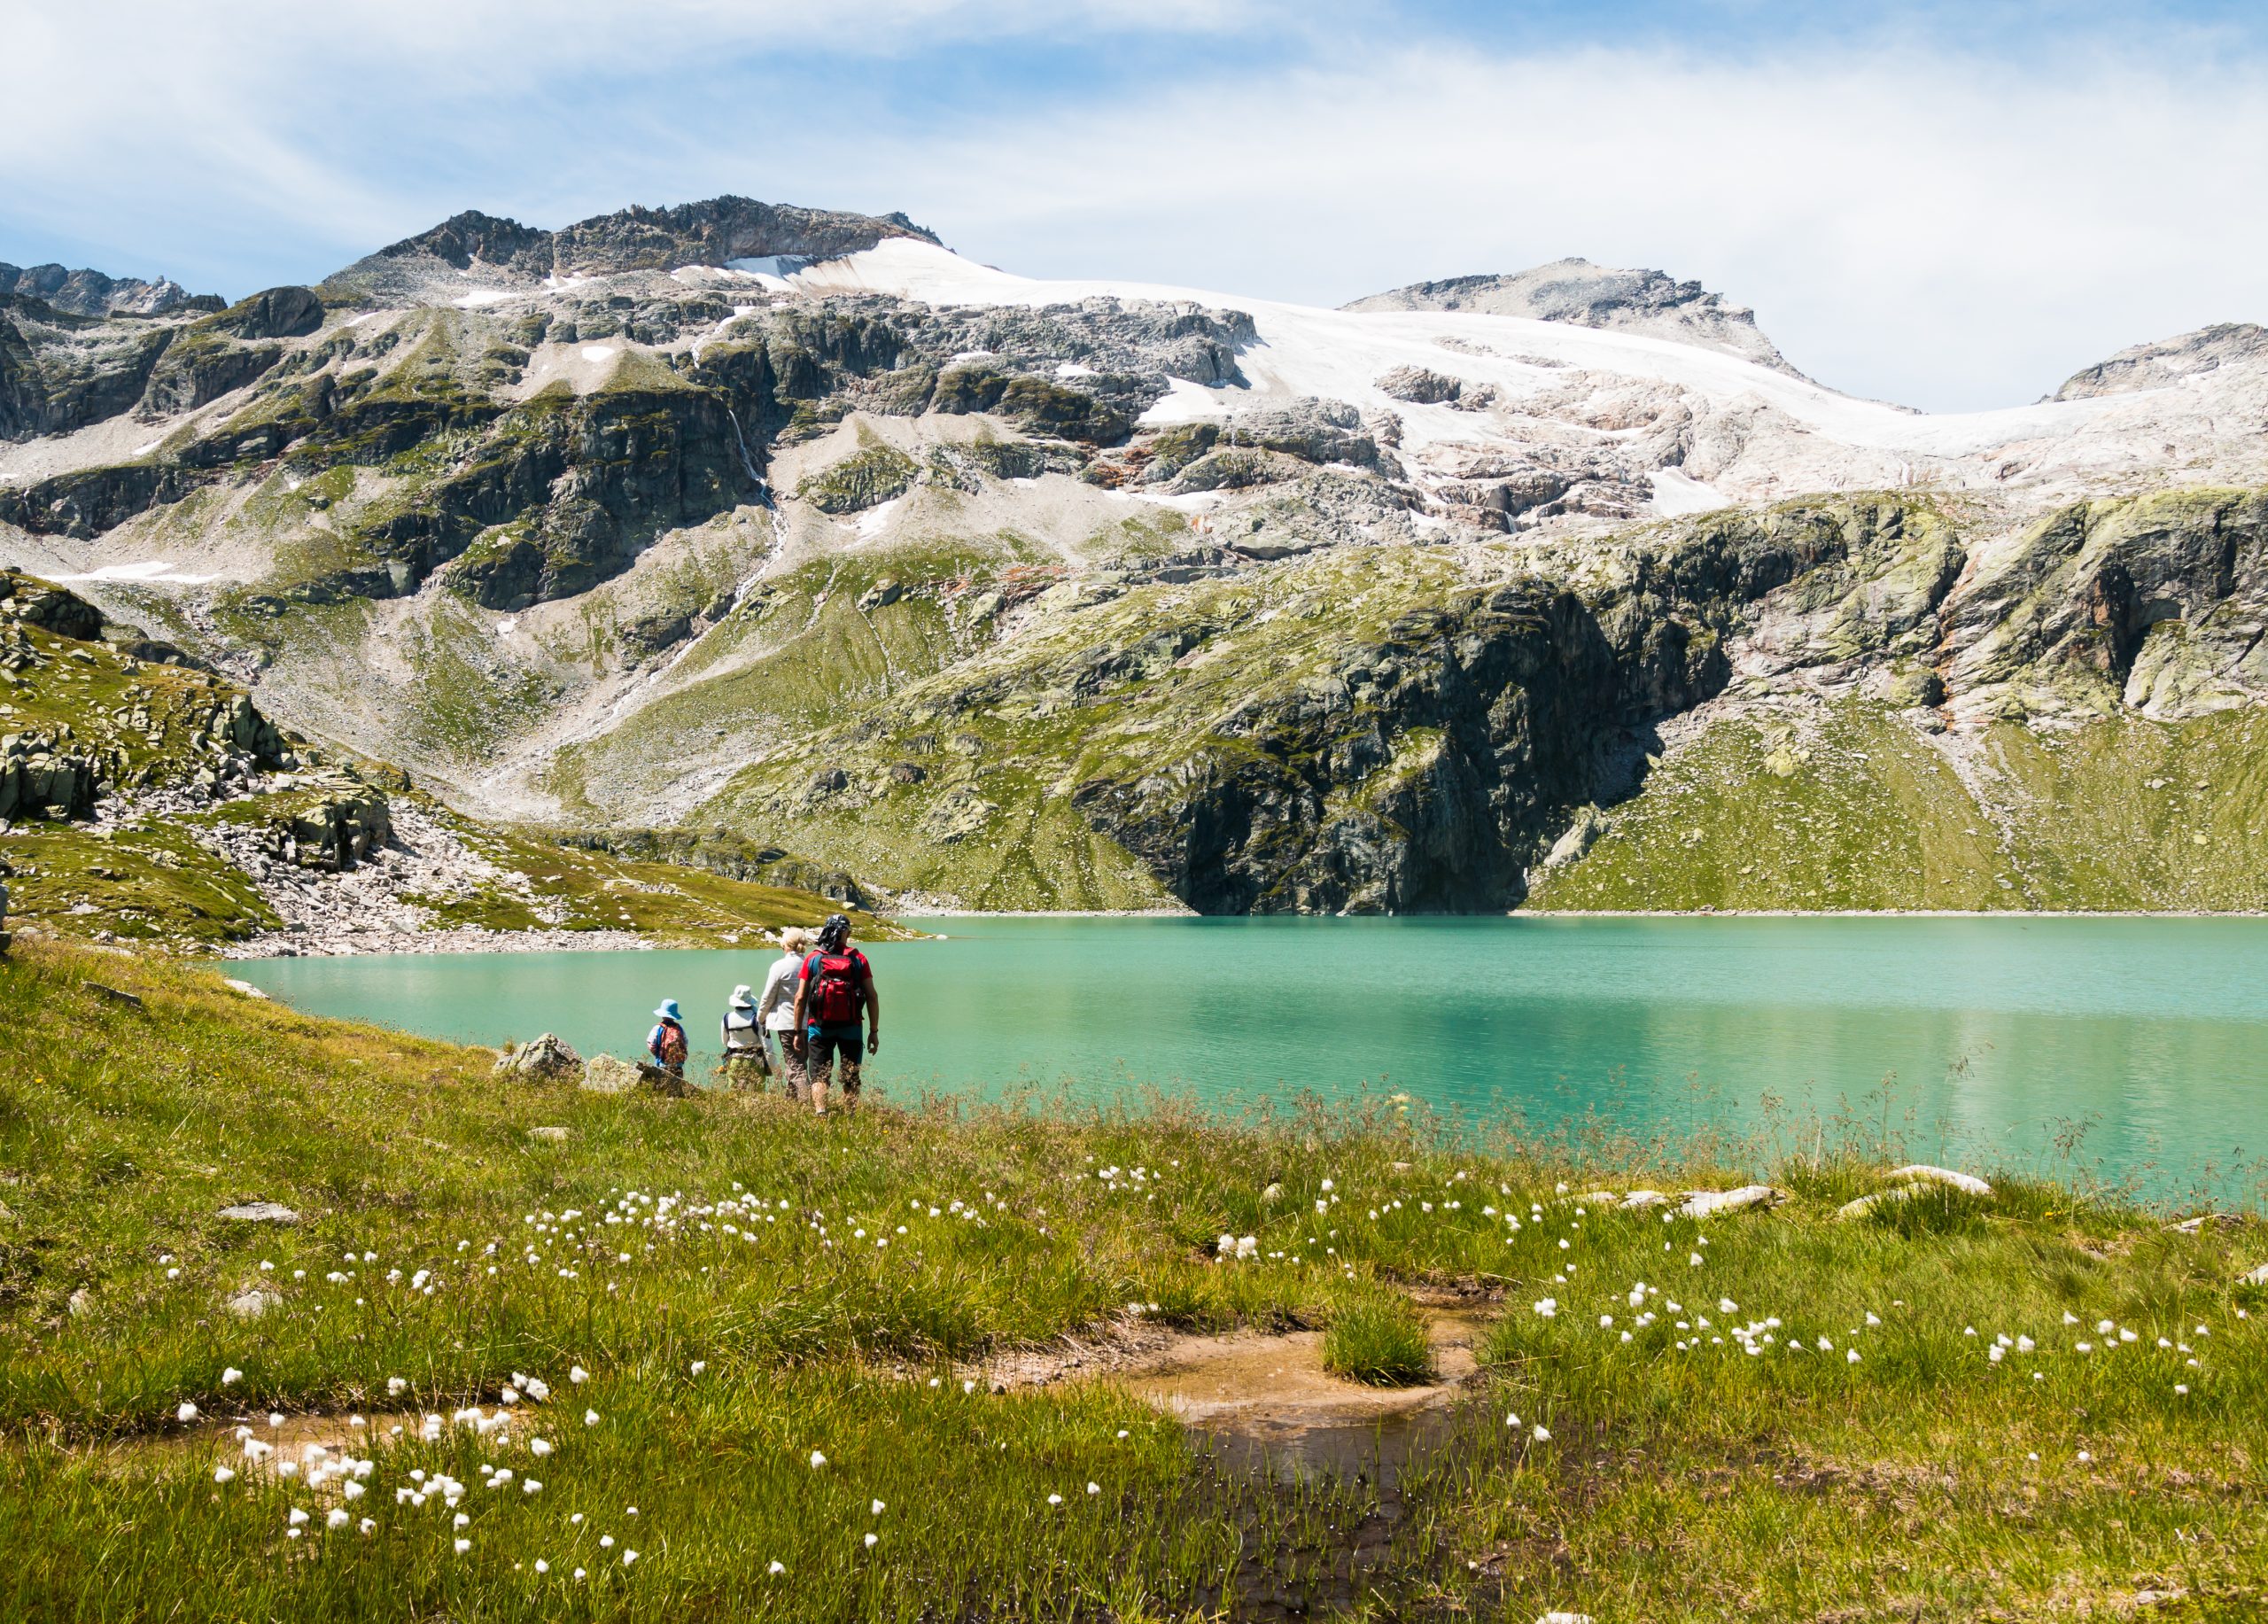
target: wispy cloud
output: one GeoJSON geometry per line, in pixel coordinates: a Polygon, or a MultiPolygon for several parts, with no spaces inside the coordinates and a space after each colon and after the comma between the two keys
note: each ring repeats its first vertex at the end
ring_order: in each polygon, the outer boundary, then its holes
{"type": "Polygon", "coordinates": [[[227,291],[322,270],[463,206],[488,207],[550,225],[631,201],[671,202],[727,190],[835,206],[905,209],[977,257],[1032,273],[1112,274],[1328,303],[1425,276],[1516,268],[1566,254],[1663,267],[1749,302],[1792,361],[1836,385],[1942,408],[2028,399],[2111,348],[2222,319],[2268,319],[2268,70],[2228,35],[2169,32],[2156,43],[2068,28],[2053,59],[1907,35],[1775,45],[1768,29],[1694,44],[1656,27],[1637,44],[1582,44],[1565,12],[1548,35],[1381,24],[1373,8],[1091,1],[840,0],[827,5],[676,0],[635,8],[563,0],[537,8],[479,0],[327,8],[237,0],[195,13],[136,5],[99,24],[58,6],[12,22],[17,105],[0,130],[0,257],[24,257],[9,236],[75,245],[118,271],[169,271],[227,291]]]}

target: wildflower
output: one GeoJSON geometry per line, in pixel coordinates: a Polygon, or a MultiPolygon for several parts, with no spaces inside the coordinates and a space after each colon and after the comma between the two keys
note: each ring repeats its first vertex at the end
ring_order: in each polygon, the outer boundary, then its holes
{"type": "Polygon", "coordinates": [[[540,1457],[547,1456],[552,1452],[554,1446],[546,1439],[539,1437],[531,1440],[529,1447],[532,1454],[540,1457]]]}
{"type": "Polygon", "coordinates": [[[886,1508],[884,1501],[877,1498],[872,1501],[870,1506],[870,1511],[872,1515],[880,1516],[886,1508]]]}
{"type": "Polygon", "coordinates": [[[579,1581],[586,1577],[586,1570],[579,1566],[573,1571],[573,1577],[579,1581]]]}
{"type": "Polygon", "coordinates": [[[600,1423],[601,1418],[596,1410],[586,1409],[584,1419],[586,1426],[595,1426],[600,1423]]]}
{"type": "Polygon", "coordinates": [[[2189,1389],[2186,1384],[2176,1384],[2174,1391],[2177,1395],[2187,1395],[2189,1389]]]}
{"type": "Polygon", "coordinates": [[[304,1510],[294,1508],[290,1511],[288,1518],[288,1525],[295,1527],[306,1524],[309,1519],[309,1514],[304,1510]]]}
{"type": "Polygon", "coordinates": [[[616,1542],[610,1535],[601,1535],[599,1542],[602,1549],[611,1549],[616,1542]]]}
{"type": "Polygon", "coordinates": [[[1556,1317],[1557,1309],[1556,1298],[1547,1297],[1535,1302],[1533,1305],[1534,1310],[1537,1315],[1547,1318],[1556,1317]]]}
{"type": "Polygon", "coordinates": [[[1520,1419],[1516,1413],[1509,1413],[1505,1424],[1510,1428],[1518,1428],[1520,1425],[1520,1419]]]}
{"type": "Polygon", "coordinates": [[[870,1549],[878,1542],[878,1535],[869,1532],[864,1535],[864,1544],[870,1549]]]}
{"type": "Polygon", "coordinates": [[[245,1372],[240,1369],[232,1366],[224,1368],[221,1377],[221,1385],[226,1386],[233,1385],[243,1379],[245,1372]]]}
{"type": "Polygon", "coordinates": [[[458,1512],[454,1516],[452,1526],[457,1528],[462,1528],[469,1525],[470,1519],[467,1513],[458,1512]]]}
{"type": "Polygon", "coordinates": [[[2077,1460],[2080,1463],[2089,1463],[2092,1459],[2091,1452],[2085,1449],[2081,1449],[2077,1452],[2077,1460]]]}
{"type": "Polygon", "coordinates": [[[774,1559],[769,1564],[767,1571],[770,1575],[776,1576],[782,1574],[786,1572],[784,1565],[774,1559]]]}
{"type": "Polygon", "coordinates": [[[1846,1363],[1852,1364],[1861,1362],[1861,1356],[1856,1348],[1851,1348],[1846,1351],[1846,1363]]]}
{"type": "Polygon", "coordinates": [[[571,1383],[580,1384],[589,1379],[589,1372],[578,1364],[571,1368],[570,1376],[571,1383]]]}
{"type": "Polygon", "coordinates": [[[1698,1267],[1702,1266],[1704,1260],[1699,1253],[1696,1252],[1689,1255],[1689,1264],[1692,1267],[1698,1267]]]}
{"type": "Polygon", "coordinates": [[[522,1480],[522,1488],[524,1494],[532,1496],[541,1491],[543,1485],[540,1480],[530,1479],[522,1480]]]}
{"type": "Polygon", "coordinates": [[[812,1469],[823,1468],[827,1463],[825,1456],[819,1451],[814,1449],[810,1457],[810,1465],[812,1469]]]}
{"type": "Polygon", "coordinates": [[[634,1550],[625,1550],[622,1558],[622,1565],[625,1567],[635,1562],[640,1553],[634,1550]]]}
{"type": "Polygon", "coordinates": [[[226,1465],[215,1465],[212,1480],[217,1484],[225,1484],[234,1480],[237,1474],[233,1469],[226,1465]]]}
{"type": "Polygon", "coordinates": [[[1056,1493],[1051,1493],[1047,1497],[1047,1504],[1052,1507],[1060,1506],[1062,1503],[1062,1496],[1056,1493]]]}
{"type": "Polygon", "coordinates": [[[453,1548],[455,1554],[462,1555],[470,1550],[471,1542],[469,1538],[459,1537],[453,1540],[453,1548]]]}
{"type": "Polygon", "coordinates": [[[375,1519],[365,1516],[358,1525],[358,1531],[366,1536],[373,1533],[377,1526],[375,1519]]]}
{"type": "Polygon", "coordinates": [[[547,1573],[549,1570],[548,1561],[539,1558],[533,1564],[536,1573],[540,1575],[547,1573]]]}
{"type": "Polygon", "coordinates": [[[706,1361],[692,1361],[690,1367],[690,1374],[695,1377],[700,1376],[707,1367],[706,1361]]]}
{"type": "Polygon", "coordinates": [[[1086,1492],[1091,1496],[1100,1494],[1100,1487],[1099,1483],[1090,1480],[1086,1487],[1086,1492]]]}
{"type": "Polygon", "coordinates": [[[192,1422],[198,1418],[198,1410],[195,1403],[185,1401],[179,1405],[176,1413],[177,1420],[184,1424],[192,1422]]]}
{"type": "Polygon", "coordinates": [[[339,1508],[333,1508],[327,1515],[325,1527],[334,1530],[346,1526],[351,1519],[348,1512],[339,1508]]]}
{"type": "Polygon", "coordinates": [[[1541,1443],[1550,1441],[1552,1435],[1546,1427],[1539,1424],[1533,1427],[1531,1435],[1534,1441],[1541,1443]]]}

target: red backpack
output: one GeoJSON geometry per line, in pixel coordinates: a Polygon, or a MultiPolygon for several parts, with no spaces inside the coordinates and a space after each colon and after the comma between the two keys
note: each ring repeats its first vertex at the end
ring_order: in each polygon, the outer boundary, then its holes
{"type": "Polygon", "coordinates": [[[842,952],[813,953],[806,960],[803,975],[810,985],[806,998],[806,1019],[809,1023],[834,1026],[855,1024],[858,1019],[860,1005],[859,990],[869,969],[862,955],[851,949],[842,952]]]}
{"type": "Polygon", "coordinates": [[[657,1045],[659,1060],[664,1066],[680,1066],[687,1060],[688,1046],[687,1037],[681,1026],[673,1022],[664,1021],[661,1023],[657,1045]]]}

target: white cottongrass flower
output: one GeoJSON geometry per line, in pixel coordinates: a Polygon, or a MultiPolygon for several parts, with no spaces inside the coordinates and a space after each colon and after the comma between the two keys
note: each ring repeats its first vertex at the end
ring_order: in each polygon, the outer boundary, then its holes
{"type": "Polygon", "coordinates": [[[1511,1428],[1517,1428],[1521,1425],[1520,1418],[1516,1413],[1510,1413],[1507,1417],[1505,1425],[1511,1428]]]}
{"type": "Polygon", "coordinates": [[[879,1516],[886,1510],[886,1503],[881,1499],[875,1498],[870,1503],[870,1511],[872,1515],[879,1516]]]}
{"type": "Polygon", "coordinates": [[[194,1403],[184,1401],[177,1407],[176,1417],[178,1421],[186,1424],[196,1420],[199,1413],[197,1406],[194,1403]]]}
{"type": "Polygon", "coordinates": [[[823,1468],[827,1464],[826,1457],[820,1451],[814,1449],[811,1455],[809,1464],[812,1469],[823,1468]]]}
{"type": "Polygon", "coordinates": [[[1705,1260],[1699,1253],[1696,1252],[1689,1254],[1689,1264],[1692,1267],[1701,1267],[1705,1260]]]}
{"type": "Polygon", "coordinates": [[[786,1570],[783,1564],[776,1560],[769,1562],[767,1572],[771,1576],[778,1576],[785,1573],[786,1570]]]}
{"type": "Polygon", "coordinates": [[[1539,1423],[1533,1427],[1531,1436],[1534,1442],[1549,1442],[1552,1436],[1549,1430],[1539,1423]]]}
{"type": "Polygon", "coordinates": [[[2173,1390],[2177,1395],[2186,1395],[2190,1389],[2186,1384],[2176,1384],[2173,1390]]]}
{"type": "Polygon", "coordinates": [[[552,1452],[554,1447],[548,1440],[540,1437],[531,1439],[529,1446],[531,1453],[540,1457],[547,1456],[552,1452]]]}
{"type": "Polygon", "coordinates": [[[455,1554],[462,1555],[470,1550],[471,1542],[469,1538],[459,1537],[453,1540],[453,1548],[455,1554]]]}
{"type": "Polygon", "coordinates": [[[532,1479],[522,1480],[522,1489],[524,1494],[531,1496],[540,1492],[543,1487],[541,1481],[532,1479]]]}
{"type": "Polygon", "coordinates": [[[610,1549],[617,1543],[611,1535],[602,1535],[599,1541],[600,1548],[604,1549],[610,1549]]]}
{"type": "Polygon", "coordinates": [[[456,1528],[461,1528],[468,1527],[470,1519],[469,1514],[459,1512],[454,1514],[452,1526],[456,1528]]]}
{"type": "Polygon", "coordinates": [[[586,1409],[584,1418],[584,1422],[586,1426],[595,1426],[600,1423],[601,1418],[596,1410],[586,1409]]]}
{"type": "Polygon", "coordinates": [[[1086,1486],[1086,1492],[1091,1496],[1098,1495],[1101,1492],[1099,1484],[1091,1480],[1086,1486]]]}
{"type": "Polygon", "coordinates": [[[343,1487],[344,1497],[350,1500],[362,1497],[368,1492],[365,1484],[360,1481],[349,1480],[343,1487]]]}
{"type": "Polygon", "coordinates": [[[1546,1297],[1535,1302],[1533,1305],[1534,1313],[1544,1317],[1552,1317],[1556,1316],[1558,1306],[1556,1298],[1546,1297]]]}
{"type": "Polygon", "coordinates": [[[237,1475],[233,1469],[226,1465],[215,1465],[213,1475],[213,1480],[217,1484],[225,1484],[233,1480],[237,1475]]]}
{"type": "Polygon", "coordinates": [[[2080,1463],[2089,1463],[2092,1459],[2091,1453],[2085,1449],[2081,1449],[2077,1452],[2076,1459],[2080,1463]]]}
{"type": "Polygon", "coordinates": [[[375,1519],[366,1516],[358,1523],[358,1532],[367,1536],[375,1531],[377,1525],[375,1519]]]}
{"type": "Polygon", "coordinates": [[[622,1565],[626,1567],[634,1562],[638,1558],[640,1553],[634,1550],[625,1550],[622,1558],[622,1565]]]}
{"type": "Polygon", "coordinates": [[[1064,1501],[1061,1495],[1058,1493],[1051,1493],[1047,1497],[1047,1504],[1052,1507],[1060,1506],[1064,1501]]]}
{"type": "Polygon", "coordinates": [[[326,1527],[335,1530],[347,1526],[351,1519],[349,1513],[342,1508],[334,1508],[328,1512],[326,1519],[326,1527]]]}
{"type": "Polygon", "coordinates": [[[533,1565],[535,1572],[540,1575],[547,1573],[549,1570],[549,1566],[547,1560],[540,1558],[537,1558],[533,1565]]]}
{"type": "Polygon", "coordinates": [[[571,1368],[570,1378],[571,1383],[580,1384],[589,1379],[589,1372],[579,1364],[571,1368]]]}
{"type": "Polygon", "coordinates": [[[1851,1348],[1846,1351],[1845,1358],[1848,1364],[1854,1364],[1861,1362],[1861,1356],[1858,1349],[1851,1348]]]}
{"type": "Polygon", "coordinates": [[[707,1362],[697,1360],[691,1362],[689,1369],[692,1376],[698,1377],[707,1369],[707,1362]]]}
{"type": "Polygon", "coordinates": [[[224,1387],[233,1385],[243,1379],[245,1372],[239,1368],[231,1366],[224,1368],[221,1377],[221,1383],[224,1387]]]}
{"type": "Polygon", "coordinates": [[[573,1572],[573,1578],[579,1581],[585,1578],[586,1570],[579,1566],[573,1572]]]}
{"type": "Polygon", "coordinates": [[[309,1514],[304,1510],[293,1507],[289,1512],[287,1522],[288,1526],[295,1527],[304,1525],[309,1520],[309,1514]]]}
{"type": "Polygon", "coordinates": [[[878,1535],[869,1532],[864,1535],[864,1543],[866,1548],[871,1549],[878,1542],[878,1535]]]}

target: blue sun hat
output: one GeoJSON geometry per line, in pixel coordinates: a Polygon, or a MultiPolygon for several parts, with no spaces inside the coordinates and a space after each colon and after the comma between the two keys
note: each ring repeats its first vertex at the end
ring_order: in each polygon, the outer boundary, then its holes
{"type": "Polygon", "coordinates": [[[678,1001],[671,998],[664,1000],[660,1006],[654,1013],[657,1018],[674,1020],[681,1020],[678,1001]]]}

